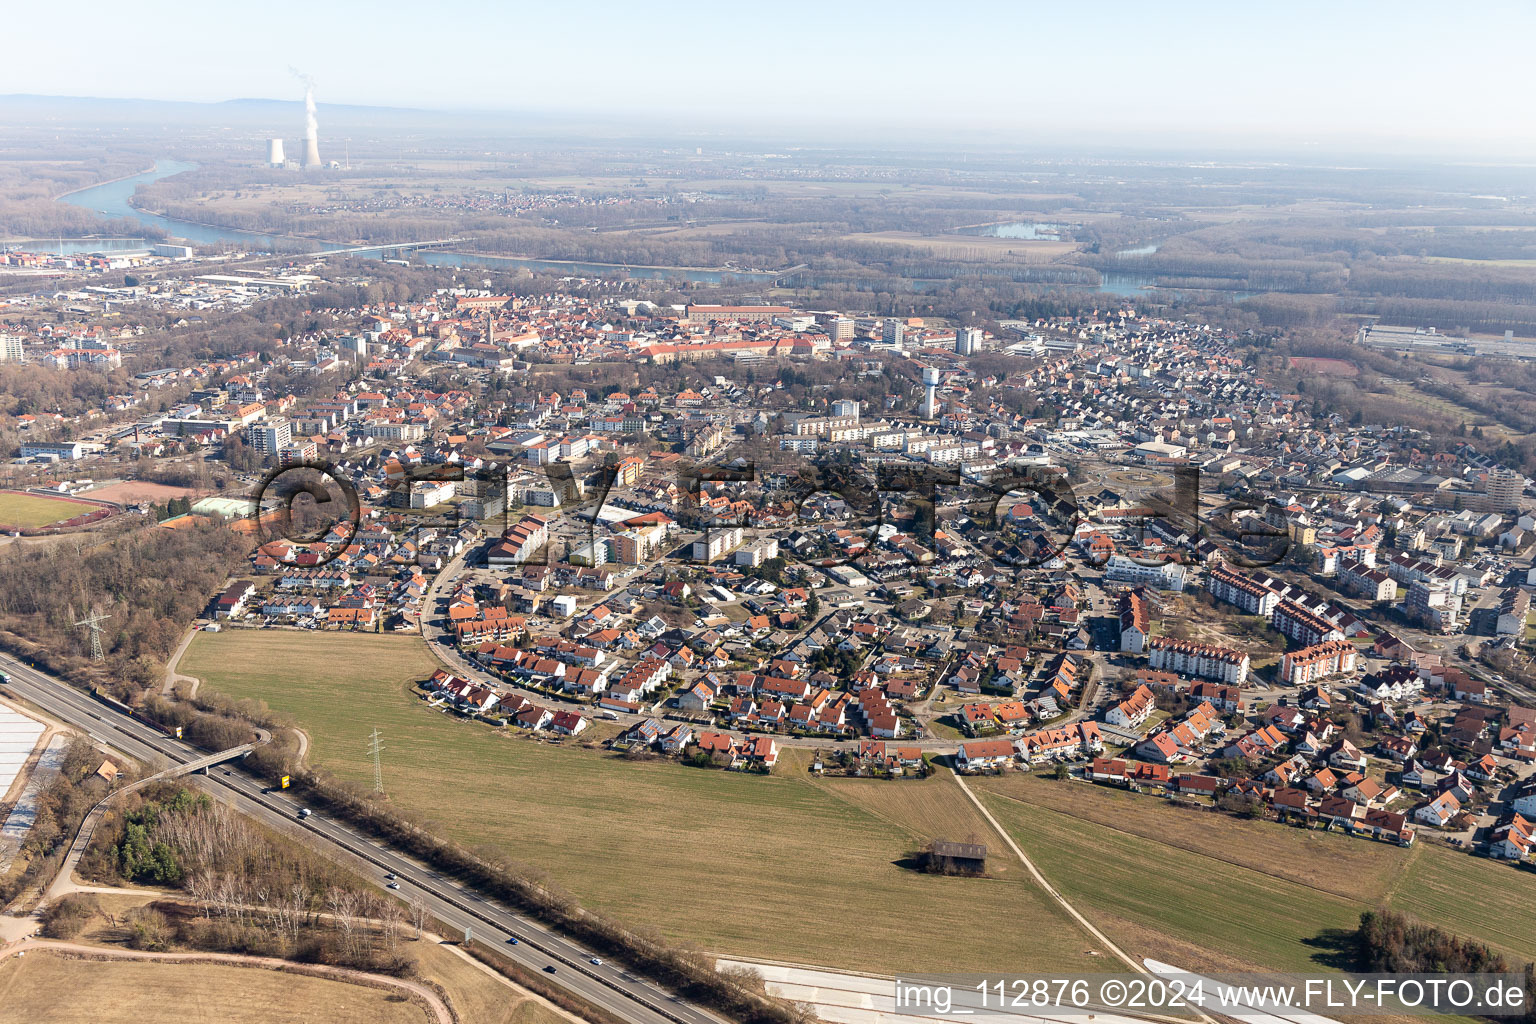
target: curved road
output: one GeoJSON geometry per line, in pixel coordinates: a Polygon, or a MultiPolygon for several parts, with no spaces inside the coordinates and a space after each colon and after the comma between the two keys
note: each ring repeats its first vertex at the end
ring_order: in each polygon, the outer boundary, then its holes
{"type": "MultiPolygon", "coordinates": [[[[451,573],[446,567],[436,578],[423,600],[419,628],[429,650],[447,670],[461,677],[509,694],[544,703],[558,702],[589,716],[599,712],[596,703],[585,703],[571,697],[557,696],[523,686],[514,680],[503,678],[465,655],[457,648],[444,626],[445,616],[436,610],[437,603],[445,599],[438,586],[438,581],[446,581],[451,573]]],[[[747,739],[761,735],[771,735],[781,747],[794,747],[842,749],[858,742],[857,738],[820,737],[743,731],[728,724],[715,724],[709,730],[747,739]]],[[[916,747],[928,753],[953,755],[958,752],[960,741],[925,737],[915,738],[909,736],[892,742],[897,745],[916,747]]],[[[666,713],[646,711],[638,713],[616,712],[610,720],[625,728],[650,719],[662,717],[666,713]]],[[[817,622],[818,627],[835,613],[835,608],[817,622]]],[[[947,663],[934,678],[943,678],[947,671],[947,663]]]]}
{"type": "MultiPolygon", "coordinates": [[[[299,803],[282,791],[266,792],[263,784],[239,770],[214,768],[208,776],[188,776],[236,809],[318,850],[384,888],[386,872],[397,874],[400,897],[421,902],[432,916],[456,934],[471,933],[472,937],[529,970],[544,972],[549,981],[633,1024],[722,1024],[724,1018],[674,995],[645,978],[611,964],[590,965],[594,954],[531,920],[456,883],[423,864],[347,826],[317,814],[298,820],[299,803]],[[521,940],[515,946],[508,941],[515,935],[521,940]]],[[[192,762],[205,756],[203,752],[122,714],[63,683],[8,656],[0,655],[0,670],[10,673],[9,690],[51,715],[86,732],[91,738],[155,769],[192,762]]]]}

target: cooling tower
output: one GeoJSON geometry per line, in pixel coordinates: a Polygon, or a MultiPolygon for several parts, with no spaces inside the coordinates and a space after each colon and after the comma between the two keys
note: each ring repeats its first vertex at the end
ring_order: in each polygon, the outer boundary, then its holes
{"type": "Polygon", "coordinates": [[[268,162],[270,167],[282,167],[285,163],[284,141],[280,138],[268,140],[268,162]]]}

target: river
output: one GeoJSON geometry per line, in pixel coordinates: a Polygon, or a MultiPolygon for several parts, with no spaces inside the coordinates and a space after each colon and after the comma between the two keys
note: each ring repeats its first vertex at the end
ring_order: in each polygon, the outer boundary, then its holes
{"type": "MultiPolygon", "coordinates": [[[[110,217],[130,219],[165,232],[168,236],[201,245],[226,244],[263,251],[276,251],[283,242],[319,250],[346,247],[345,243],[319,243],[314,240],[245,231],[165,217],[137,210],[128,202],[141,185],[197,168],[197,163],[159,159],[150,171],[66,194],[60,200],[110,217]]],[[[429,265],[443,267],[525,268],[582,277],[624,276],[644,280],[685,280],[699,284],[717,285],[730,282],[771,286],[780,276],[770,272],[624,265],[425,250],[413,257],[429,265]]],[[[1155,285],[1155,278],[1144,274],[1104,272],[1098,292],[1128,297],[1146,297],[1155,285]]],[[[52,251],[78,252],[135,247],[144,244],[142,239],[66,239],[56,243],[41,239],[34,244],[52,251]]],[[[1021,238],[1048,237],[1064,225],[1022,222],[984,227],[981,232],[1021,238]]],[[[1126,251],[1120,255],[1138,255],[1156,250],[1155,245],[1126,251]]],[[[1220,293],[1236,301],[1248,296],[1244,293],[1220,293]]],[[[943,279],[932,279],[923,283],[942,287],[943,279]]],[[[815,277],[806,282],[817,286],[815,277]]]]}
{"type": "MultiPolygon", "coordinates": [[[[138,210],[128,202],[140,186],[198,167],[193,163],[160,159],[150,171],[67,194],[60,200],[114,218],[127,218],[163,231],[169,236],[202,245],[230,244],[266,251],[274,250],[282,243],[295,243],[316,250],[348,247],[348,243],[323,243],[291,236],[270,235],[170,218],[138,210]]],[[[416,256],[428,265],[450,267],[517,267],[588,277],[623,274],[631,278],[654,280],[683,279],[702,284],[718,284],[731,280],[771,285],[777,275],[766,272],[619,265],[425,250],[416,256]]],[[[34,243],[51,251],[76,252],[134,247],[144,244],[142,239],[72,239],[59,242],[40,240],[34,243]]]]}
{"type": "Polygon", "coordinates": [[[160,216],[135,209],[128,202],[140,186],[180,173],[196,169],[195,163],[159,159],[150,171],[60,196],[62,201],[97,212],[108,217],[133,219],[146,226],[161,230],[171,237],[202,245],[229,244],[272,250],[283,237],[212,226],[160,216]]]}

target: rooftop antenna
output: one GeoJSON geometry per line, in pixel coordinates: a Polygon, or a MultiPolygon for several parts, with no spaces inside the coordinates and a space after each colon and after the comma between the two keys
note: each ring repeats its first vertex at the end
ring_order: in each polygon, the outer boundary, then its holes
{"type": "Polygon", "coordinates": [[[381,755],[384,748],[376,726],[371,733],[368,751],[372,758],[374,778],[374,788],[377,793],[383,793],[381,755]]]}
{"type": "Polygon", "coordinates": [[[92,660],[96,662],[103,662],[105,658],[101,637],[102,631],[100,624],[109,619],[110,615],[103,613],[97,613],[75,623],[76,626],[85,626],[89,631],[90,635],[92,660]]]}

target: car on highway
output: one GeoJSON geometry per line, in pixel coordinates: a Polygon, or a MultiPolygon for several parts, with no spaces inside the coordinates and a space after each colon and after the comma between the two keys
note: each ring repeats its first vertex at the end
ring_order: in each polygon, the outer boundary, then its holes
{"type": "Polygon", "coordinates": [[[601,958],[593,957],[588,961],[592,964],[597,966],[601,966],[603,962],[601,958]]]}
{"type": "Polygon", "coordinates": [[[552,973],[557,973],[557,969],[553,964],[547,965],[543,968],[544,972],[554,974],[552,973]]]}
{"type": "Polygon", "coordinates": [[[514,945],[519,944],[520,940],[517,936],[513,935],[508,938],[507,943],[514,945]]]}
{"type": "Polygon", "coordinates": [[[397,876],[395,872],[388,872],[385,876],[386,880],[390,880],[391,881],[396,880],[397,876]]]}
{"type": "Polygon", "coordinates": [[[400,883],[397,881],[392,881],[387,884],[386,888],[393,890],[400,890],[400,883]]]}
{"type": "Polygon", "coordinates": [[[297,813],[297,817],[300,819],[305,819],[312,815],[312,811],[307,808],[300,808],[297,813]]]}

